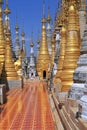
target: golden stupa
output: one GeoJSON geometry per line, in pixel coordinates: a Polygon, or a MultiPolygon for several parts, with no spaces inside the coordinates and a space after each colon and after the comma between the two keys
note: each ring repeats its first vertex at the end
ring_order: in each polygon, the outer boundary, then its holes
{"type": "Polygon", "coordinates": [[[73,4],[71,3],[69,7],[68,23],[68,28],[67,41],[64,60],[63,70],[60,77],[62,81],[62,91],[68,91],[73,82],[73,75],[74,71],[77,66],[77,61],[79,57],[80,53],[80,49],[79,40],[77,28],[77,21],[76,19],[77,15],[76,10],[73,4]]]}
{"type": "Polygon", "coordinates": [[[45,25],[46,21],[45,17],[43,17],[42,22],[42,37],[41,42],[40,49],[37,61],[37,71],[40,78],[41,79],[46,79],[50,77],[51,69],[51,62],[49,54],[47,45],[46,30],[46,26],[45,25]]]}
{"type": "Polygon", "coordinates": [[[59,58],[58,63],[59,61],[58,67],[58,71],[56,75],[56,77],[60,77],[60,74],[63,68],[64,57],[65,55],[65,51],[67,40],[67,31],[65,26],[63,24],[61,31],[61,36],[62,40],[61,38],[60,49],[59,58]]]}
{"type": "Polygon", "coordinates": [[[64,60],[65,54],[66,45],[67,41],[67,31],[65,25],[63,25],[61,31],[61,36],[60,49],[59,57],[58,64],[58,69],[55,77],[54,78],[54,84],[57,84],[59,88],[58,88],[60,92],[61,90],[61,81],[60,76],[63,69],[64,60]]]}
{"type": "Polygon", "coordinates": [[[2,13],[2,6],[3,2],[4,1],[0,0],[0,63],[3,63],[5,59],[4,60],[5,56],[5,44],[4,33],[3,24],[2,15],[3,11],[2,13]]]}
{"type": "Polygon", "coordinates": [[[6,44],[5,57],[5,68],[6,76],[7,80],[17,80],[18,78],[17,72],[16,72],[13,59],[12,56],[11,44],[11,40],[10,37],[11,39],[11,34],[9,29],[7,29],[6,32],[6,44]]]}
{"type": "MultiPolygon", "coordinates": [[[[6,44],[5,49],[5,62],[3,63],[5,63],[2,76],[2,79],[5,79],[6,77],[6,80],[11,80],[18,79],[18,76],[15,69],[14,62],[12,57],[12,53],[11,46],[12,45],[11,40],[11,34],[9,26],[9,24],[6,24],[5,33],[5,40],[6,44]]],[[[6,7],[4,11],[5,15],[9,16],[7,15],[10,14],[10,11],[8,7],[8,0],[6,0],[6,7]]],[[[3,28],[3,25],[2,26],[3,28]]]]}

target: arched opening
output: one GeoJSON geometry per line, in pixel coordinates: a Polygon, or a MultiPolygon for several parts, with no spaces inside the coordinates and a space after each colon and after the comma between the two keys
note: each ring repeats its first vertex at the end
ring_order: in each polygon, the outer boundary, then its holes
{"type": "Polygon", "coordinates": [[[46,79],[46,70],[44,70],[43,73],[43,79],[46,79]]]}
{"type": "Polygon", "coordinates": [[[33,76],[33,73],[31,73],[31,76],[33,76]]]}

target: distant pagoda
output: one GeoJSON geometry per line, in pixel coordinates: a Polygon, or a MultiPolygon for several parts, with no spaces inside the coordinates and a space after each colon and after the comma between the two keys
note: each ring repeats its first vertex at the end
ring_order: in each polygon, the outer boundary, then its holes
{"type": "Polygon", "coordinates": [[[28,71],[29,75],[30,80],[31,78],[35,78],[36,74],[36,69],[35,62],[34,49],[33,48],[34,46],[33,39],[30,44],[31,49],[30,52],[30,56],[29,69],[29,73],[28,71]]]}
{"type": "Polygon", "coordinates": [[[15,26],[16,33],[16,37],[15,50],[16,59],[18,59],[19,58],[21,53],[20,48],[19,33],[19,27],[17,23],[16,24],[16,28],[15,26]]]}
{"type": "Polygon", "coordinates": [[[40,49],[37,61],[37,72],[41,80],[42,79],[48,79],[50,76],[51,71],[50,73],[51,70],[51,63],[50,56],[48,50],[47,42],[46,31],[46,25],[45,27],[46,20],[44,15],[43,13],[42,24],[42,37],[41,42],[40,49]]]}
{"type": "Polygon", "coordinates": [[[21,54],[22,60],[26,58],[26,52],[25,39],[25,33],[23,29],[21,36],[22,38],[22,45],[21,54]]]}

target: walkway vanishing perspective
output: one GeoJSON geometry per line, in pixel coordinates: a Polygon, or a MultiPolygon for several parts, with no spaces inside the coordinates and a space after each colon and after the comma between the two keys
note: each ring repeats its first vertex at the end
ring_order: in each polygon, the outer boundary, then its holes
{"type": "Polygon", "coordinates": [[[53,130],[55,129],[54,122],[52,116],[48,99],[48,95],[46,91],[46,87],[44,82],[38,81],[30,82],[26,83],[22,91],[21,89],[9,90],[11,91],[7,93],[8,100],[7,102],[4,106],[0,106],[3,109],[0,115],[0,130],[53,130]]]}

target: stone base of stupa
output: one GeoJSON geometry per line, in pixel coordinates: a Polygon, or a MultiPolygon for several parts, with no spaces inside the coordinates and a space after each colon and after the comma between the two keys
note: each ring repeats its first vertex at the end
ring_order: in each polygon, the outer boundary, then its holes
{"type": "Polygon", "coordinates": [[[15,88],[21,88],[22,86],[22,80],[9,80],[8,83],[10,89],[15,88]]]}
{"type": "Polygon", "coordinates": [[[22,79],[18,80],[8,80],[6,83],[6,87],[9,91],[9,89],[19,88],[23,88],[23,83],[22,79]]]}
{"type": "Polygon", "coordinates": [[[85,93],[87,93],[87,89],[86,84],[80,83],[73,83],[71,86],[69,93],[69,97],[75,99],[79,100],[84,94],[85,93]]]}
{"type": "Polygon", "coordinates": [[[87,116],[83,115],[81,115],[81,118],[87,122],[87,116]]]}

